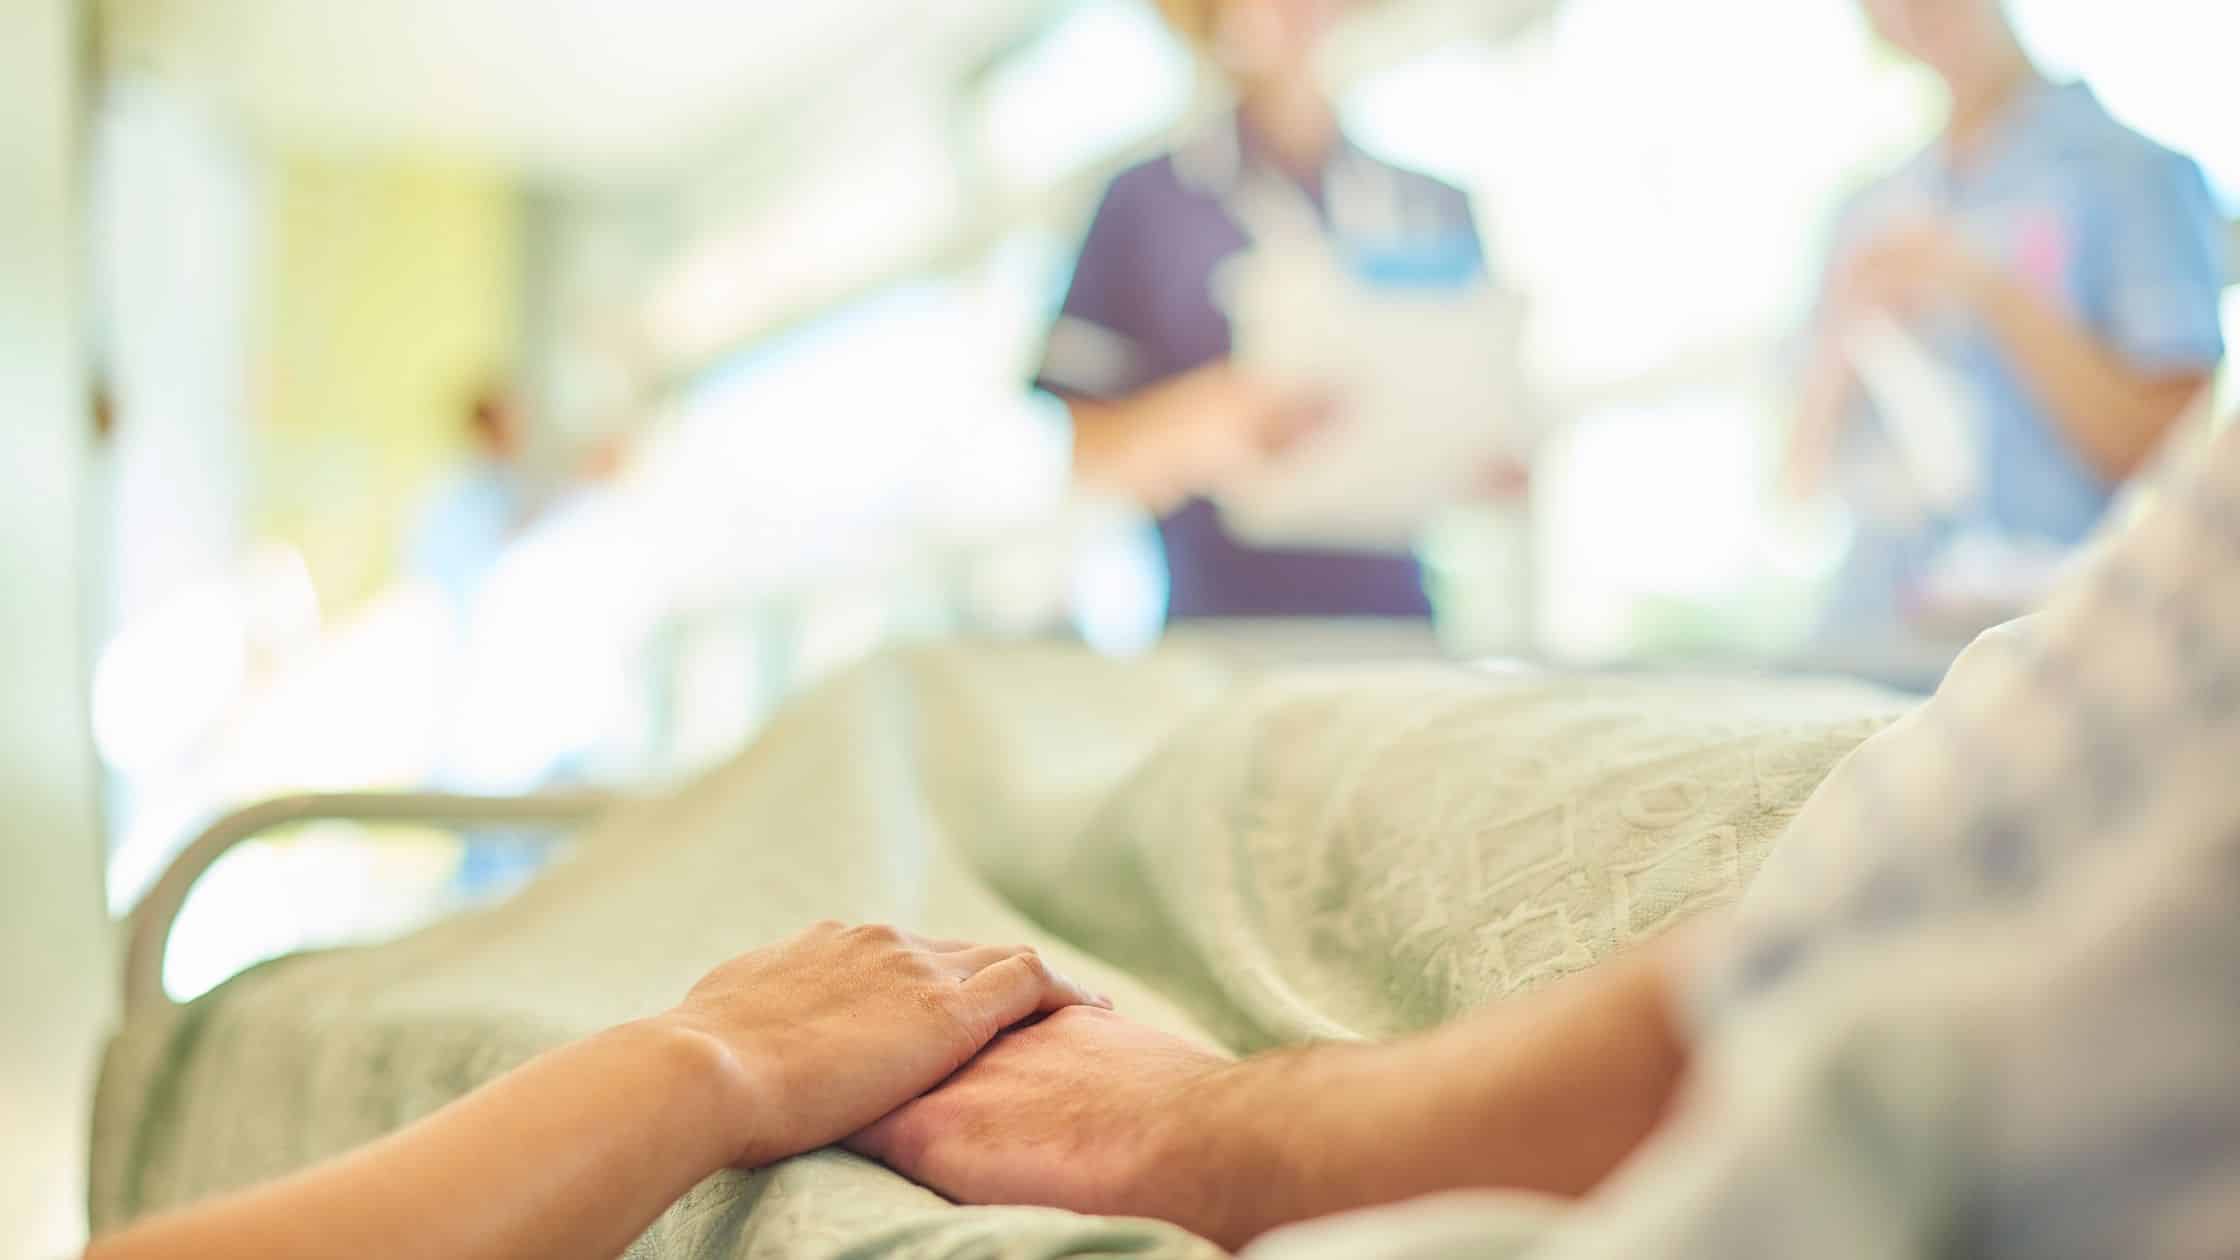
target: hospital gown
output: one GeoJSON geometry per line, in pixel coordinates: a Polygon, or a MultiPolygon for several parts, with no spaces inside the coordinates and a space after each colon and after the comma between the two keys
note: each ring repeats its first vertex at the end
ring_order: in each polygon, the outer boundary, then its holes
{"type": "Polygon", "coordinates": [[[2228,432],[2156,510],[2112,542],[2041,615],[1979,641],[1930,704],[1862,747],[1812,798],[1743,907],[1732,940],[1695,975],[1689,1000],[1702,1037],[1692,1094],[1665,1134],[1597,1194],[1573,1210],[1495,1194],[1446,1198],[1301,1228],[1266,1240],[1254,1259],[1506,1257],[1534,1260],[1932,1257],[2185,1259],[2240,1256],[2240,667],[2240,431],[2228,432]]]}

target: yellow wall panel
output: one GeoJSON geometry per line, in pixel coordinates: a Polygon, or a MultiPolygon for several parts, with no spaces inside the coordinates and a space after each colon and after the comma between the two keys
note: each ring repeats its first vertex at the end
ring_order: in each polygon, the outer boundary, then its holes
{"type": "Polygon", "coordinates": [[[434,164],[283,158],[274,163],[269,190],[270,251],[252,501],[254,531],[301,546],[327,607],[346,608],[371,594],[393,575],[399,544],[427,488],[463,451],[463,414],[467,396],[480,381],[509,367],[518,341],[521,268],[520,198],[499,173],[434,164]]]}

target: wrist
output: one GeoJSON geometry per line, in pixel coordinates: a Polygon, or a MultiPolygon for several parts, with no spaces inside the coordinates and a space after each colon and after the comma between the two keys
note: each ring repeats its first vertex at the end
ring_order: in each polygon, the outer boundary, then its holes
{"type": "Polygon", "coordinates": [[[1159,1119],[1133,1182],[1145,1190],[1144,1201],[1131,1210],[1172,1221],[1234,1250],[1273,1224],[1255,1224],[1273,1190],[1276,1162],[1270,1157],[1280,1140],[1248,1095],[1266,1093],[1256,1087],[1269,1062],[1263,1059],[1218,1067],[1185,1091],[1159,1119]]]}
{"type": "Polygon", "coordinates": [[[1114,439],[1112,419],[1107,406],[1076,401],[1068,404],[1072,419],[1071,466],[1075,483],[1087,490],[1110,493],[1126,491],[1126,479],[1120,448],[1114,439]]]}
{"type": "Polygon", "coordinates": [[[661,1083],[657,1089],[676,1119],[670,1131],[701,1156],[708,1173],[727,1167],[752,1167],[773,1160],[771,1091],[767,1085],[767,1073],[725,1039],[674,1010],[615,1030],[636,1040],[648,1069],[661,1083]]]}
{"type": "Polygon", "coordinates": [[[1346,1185],[1378,1145],[1374,1135],[1364,1136],[1364,1118],[1383,1113],[1380,1104],[1362,1091],[1376,1087],[1373,1074],[1355,1073],[1360,1047],[1320,1044],[1264,1056],[1213,1070],[1177,1102],[1143,1172],[1144,1184],[1160,1187],[1158,1214],[1234,1250],[1273,1229],[1355,1205],[1346,1185]]]}
{"type": "Polygon", "coordinates": [[[1161,461],[1155,441],[1155,417],[1145,416],[1137,404],[1076,402],[1069,407],[1073,418],[1072,469],[1075,483],[1084,490],[1126,499],[1157,512],[1169,506],[1162,488],[1161,461]]]}

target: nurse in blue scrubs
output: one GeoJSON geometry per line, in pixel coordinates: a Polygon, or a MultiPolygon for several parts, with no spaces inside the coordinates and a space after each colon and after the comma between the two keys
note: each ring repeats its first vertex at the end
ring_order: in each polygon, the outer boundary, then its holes
{"type": "Polygon", "coordinates": [[[1428,615],[1425,593],[1412,555],[1248,546],[1225,531],[1215,505],[1201,497],[1313,425],[1319,400],[1276,389],[1229,364],[1232,331],[1211,290],[1217,268],[1249,245],[1248,194],[1273,192],[1309,208],[1365,282],[1385,286],[1460,286],[1483,278],[1482,255],[1468,199],[1453,187],[1380,161],[1346,140],[1313,72],[1313,52],[1345,8],[1341,0],[1164,0],[1167,18],[1237,86],[1239,109],[1168,154],[1119,175],[1098,209],[1035,383],[1064,400],[1074,419],[1076,463],[1087,482],[1118,466],[1107,479],[1161,514],[1160,536],[1170,576],[1170,618],[1428,615]]]}
{"type": "Polygon", "coordinates": [[[1845,346],[1863,319],[1893,316],[1961,388],[1979,472],[1972,502],[1926,519],[1865,524],[1839,602],[1857,624],[1900,610],[1939,550],[1961,530],[2064,546],[2085,540],[2114,495],[2209,382],[2224,353],[2218,306],[2228,276],[2227,229],[2197,164],[2116,122],[2084,84],[2048,82],[2021,47],[2000,0],[1863,0],[1870,20],[1886,41],[1931,68],[1947,89],[1950,112],[1941,138],[1857,198],[1842,218],[1828,269],[1815,354],[1789,468],[1792,491],[1809,492],[1880,423],[1845,346]]]}

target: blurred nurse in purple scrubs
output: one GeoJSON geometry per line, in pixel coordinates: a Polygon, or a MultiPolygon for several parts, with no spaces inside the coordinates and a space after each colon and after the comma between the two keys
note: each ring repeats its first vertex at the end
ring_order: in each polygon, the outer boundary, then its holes
{"type": "Polygon", "coordinates": [[[1314,74],[1314,51],[1344,11],[1342,0],[1162,0],[1169,22],[1234,83],[1239,108],[1171,153],[1126,171],[1105,191],[1035,382],[1065,401],[1074,418],[1076,464],[1084,481],[1129,493],[1160,516],[1160,534],[1171,583],[1169,618],[1352,616],[1422,617],[1429,611],[1412,556],[1245,546],[1225,531],[1217,509],[1204,498],[1312,425],[1320,401],[1254,377],[1230,363],[1231,327],[1208,288],[1219,265],[1251,243],[1236,194],[1247,186],[1294,190],[1362,280],[1379,285],[1461,285],[1481,278],[1484,262],[1467,197],[1455,188],[1375,159],[1348,142],[1314,74]]]}

